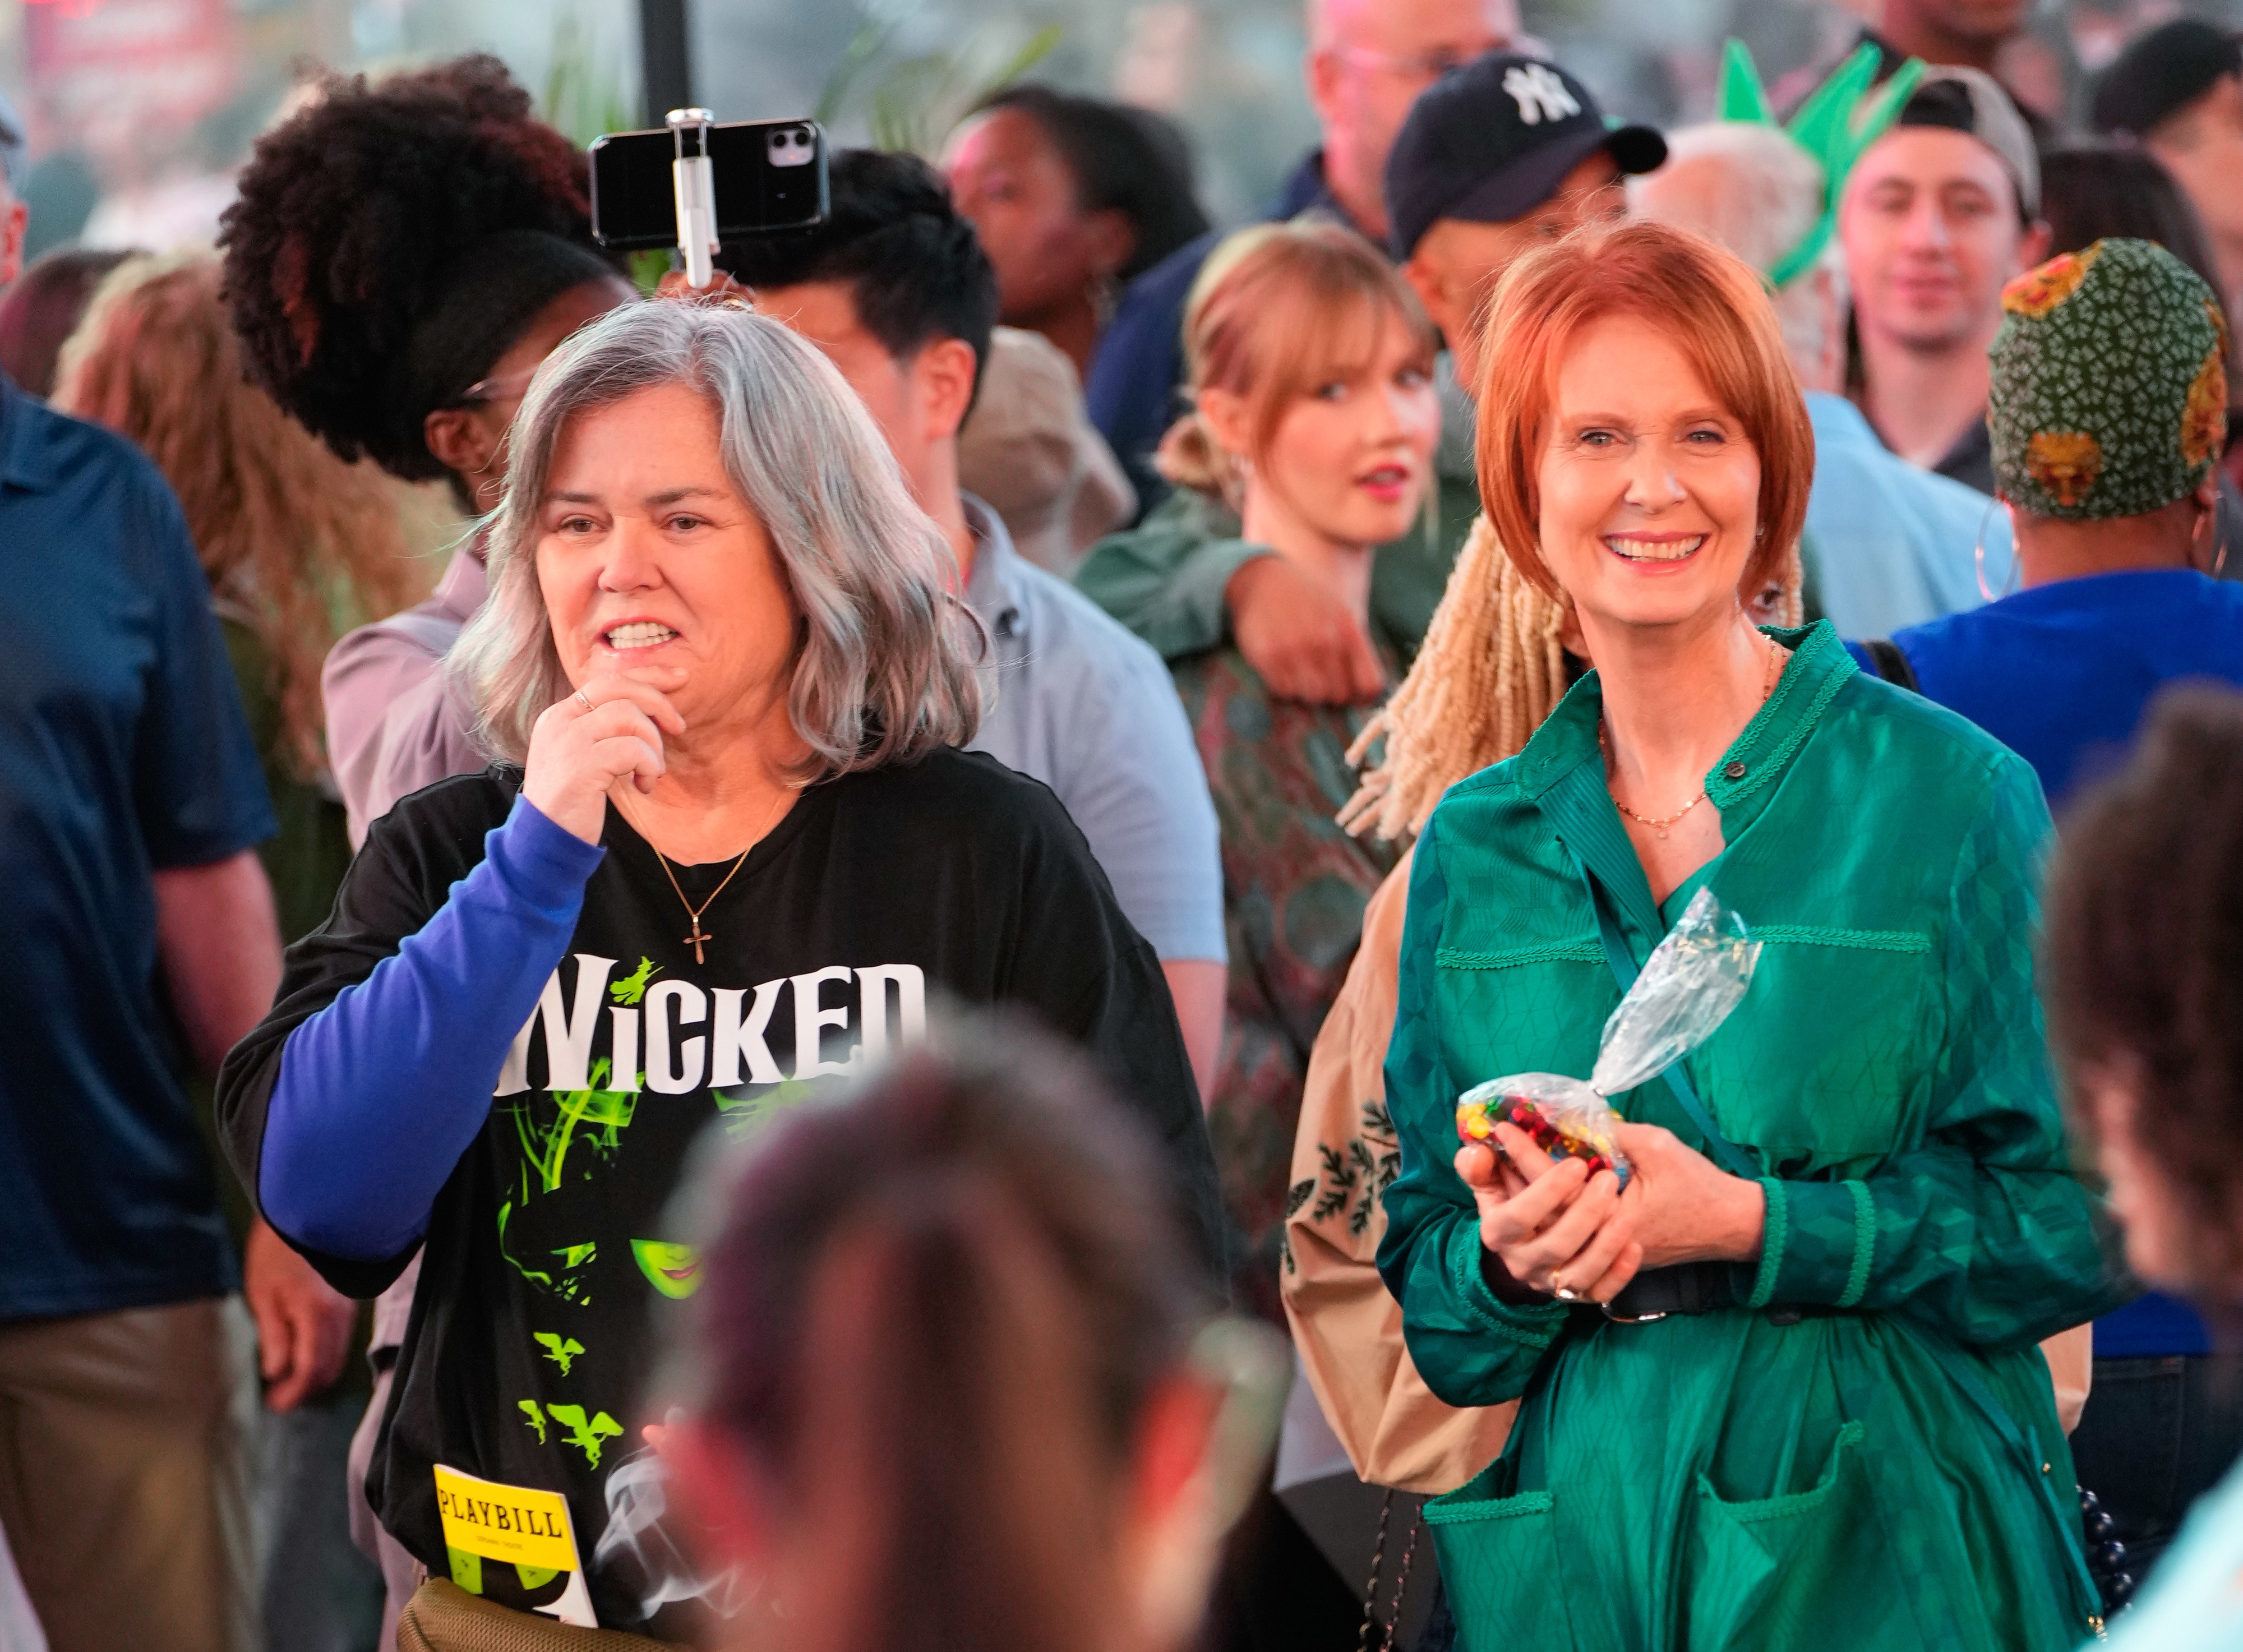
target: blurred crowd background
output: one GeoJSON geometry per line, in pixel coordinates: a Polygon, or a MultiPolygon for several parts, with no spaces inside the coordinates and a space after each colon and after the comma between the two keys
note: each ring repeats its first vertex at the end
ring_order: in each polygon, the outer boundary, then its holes
{"type": "MultiPolygon", "coordinates": [[[[71,239],[93,246],[163,246],[211,233],[253,137],[284,108],[306,64],[360,70],[474,50],[495,51],[542,99],[547,118],[579,141],[645,118],[638,0],[0,0],[0,86],[29,119],[32,165],[24,193],[31,209],[28,256],[71,239]]],[[[1294,0],[687,0],[692,94],[725,120],[818,114],[840,143],[932,151],[983,90],[1031,68],[1037,81],[1153,107],[1178,119],[1194,141],[1202,199],[1221,221],[1246,219],[1317,138],[1302,82],[1303,11],[1294,0]]],[[[1667,128],[1711,114],[1722,39],[1741,37],[1772,80],[1830,62],[1883,5],[1875,0],[1522,0],[1526,28],[1596,89],[1608,111],[1667,128]]],[[[2003,82],[2059,124],[2078,114],[2085,81],[2140,29],[2184,14],[2243,25],[2242,0],[2044,0],[1999,65],[2003,82]]]]}

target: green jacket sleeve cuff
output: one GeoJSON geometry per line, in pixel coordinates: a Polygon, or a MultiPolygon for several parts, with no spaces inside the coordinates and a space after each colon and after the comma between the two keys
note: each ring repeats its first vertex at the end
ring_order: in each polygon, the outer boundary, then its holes
{"type": "Polygon", "coordinates": [[[1762,1180],[1768,1206],[1761,1257],[1748,1305],[1754,1309],[1769,1305],[1813,1305],[1846,1308],[1856,1305],[1866,1291],[1875,1252],[1876,1217],[1868,1187],[1863,1182],[1813,1183],[1770,1179],[1762,1180]]]}
{"type": "Polygon", "coordinates": [[[1555,1339],[1572,1310],[1557,1301],[1526,1307],[1506,1303],[1490,1289],[1483,1271],[1483,1248],[1478,1221],[1466,1219],[1455,1223],[1450,1233],[1447,1261],[1452,1291],[1467,1314],[1493,1333],[1537,1351],[1549,1346],[1555,1339]]]}
{"type": "Polygon", "coordinates": [[[1240,569],[1256,557],[1275,554],[1267,548],[1236,538],[1209,543],[1196,549],[1178,568],[1155,628],[1158,635],[1146,637],[1167,660],[1220,645],[1230,634],[1230,617],[1227,609],[1227,585],[1240,569]]]}

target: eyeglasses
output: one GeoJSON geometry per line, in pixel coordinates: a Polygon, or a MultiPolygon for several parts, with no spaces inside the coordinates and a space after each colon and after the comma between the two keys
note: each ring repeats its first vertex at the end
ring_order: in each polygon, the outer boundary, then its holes
{"type": "Polygon", "coordinates": [[[1507,48],[1509,41],[1494,37],[1486,42],[1470,48],[1438,47],[1411,54],[1389,54],[1364,47],[1339,46],[1333,49],[1337,57],[1359,67],[1382,71],[1403,78],[1431,82],[1490,51],[1507,48]]]}
{"type": "Polygon", "coordinates": [[[537,369],[533,367],[512,374],[489,376],[471,384],[460,396],[456,404],[461,406],[516,398],[524,394],[537,369]]]}

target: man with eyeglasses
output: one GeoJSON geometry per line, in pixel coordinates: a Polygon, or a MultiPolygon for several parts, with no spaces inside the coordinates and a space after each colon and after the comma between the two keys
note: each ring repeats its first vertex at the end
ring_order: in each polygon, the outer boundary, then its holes
{"type": "MultiPolygon", "coordinates": [[[[1304,78],[1323,138],[1322,146],[1303,159],[1264,216],[1275,221],[1319,210],[1384,246],[1390,232],[1382,181],[1389,152],[1415,98],[1445,73],[1492,50],[1511,48],[1521,32],[1517,0],[1307,0],[1304,78]]],[[[1222,235],[1218,230],[1187,245],[1130,284],[1109,327],[1084,388],[1090,415],[1119,455],[1148,510],[1169,491],[1151,465],[1152,453],[1177,412],[1176,393],[1182,378],[1181,339],[1183,306],[1202,262],[1222,235]]]]}

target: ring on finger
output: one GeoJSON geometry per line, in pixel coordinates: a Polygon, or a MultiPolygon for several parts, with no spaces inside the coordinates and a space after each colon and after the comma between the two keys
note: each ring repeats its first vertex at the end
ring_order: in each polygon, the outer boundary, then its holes
{"type": "Polygon", "coordinates": [[[574,696],[583,705],[587,713],[593,711],[596,708],[583,689],[580,688],[575,691],[574,696]]]}

